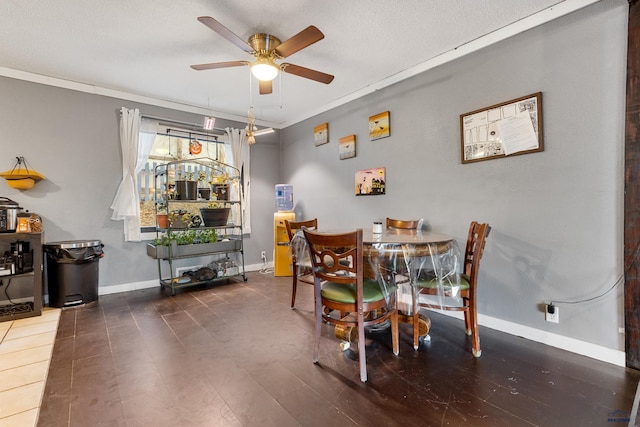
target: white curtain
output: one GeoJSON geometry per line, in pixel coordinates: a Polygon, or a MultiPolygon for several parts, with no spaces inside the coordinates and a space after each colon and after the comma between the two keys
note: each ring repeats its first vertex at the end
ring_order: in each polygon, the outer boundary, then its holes
{"type": "Polygon", "coordinates": [[[233,166],[239,170],[242,178],[241,186],[239,195],[233,193],[233,189],[230,195],[233,200],[241,200],[242,204],[242,212],[239,212],[238,207],[234,207],[234,218],[239,218],[239,215],[242,215],[243,232],[248,234],[251,233],[250,214],[250,150],[247,142],[246,129],[225,128],[232,151],[233,155],[233,166]]]}
{"type": "Polygon", "coordinates": [[[111,220],[124,220],[124,227],[125,241],[141,241],[140,222],[140,207],[137,176],[147,162],[157,132],[158,122],[150,120],[141,120],[139,109],[129,110],[123,107],[121,111],[120,136],[122,155],[122,171],[123,177],[111,206],[113,212],[111,220]]]}

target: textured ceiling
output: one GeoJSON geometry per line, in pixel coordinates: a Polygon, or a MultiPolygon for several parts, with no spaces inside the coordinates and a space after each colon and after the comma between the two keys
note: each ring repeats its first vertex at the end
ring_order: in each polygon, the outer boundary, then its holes
{"type": "Polygon", "coordinates": [[[259,122],[278,127],[301,120],[399,77],[457,48],[492,38],[486,34],[509,33],[505,29],[516,28],[520,31],[592,3],[597,0],[395,0],[236,0],[222,1],[200,0],[73,0],[59,1],[35,0],[1,0],[0,9],[0,75],[30,79],[31,74],[64,80],[96,87],[96,93],[115,91],[152,98],[157,105],[168,105],[164,100],[183,105],[186,111],[199,111],[203,108],[230,118],[244,117],[251,100],[259,122]],[[258,95],[256,82],[251,83],[254,95],[250,95],[250,75],[248,66],[195,72],[188,65],[220,61],[251,60],[251,56],[197,21],[197,16],[212,16],[244,40],[258,32],[270,33],[284,41],[308,26],[315,25],[325,34],[324,39],[287,58],[287,62],[335,75],[335,81],[326,85],[285,73],[274,81],[272,95],[258,95]]]}

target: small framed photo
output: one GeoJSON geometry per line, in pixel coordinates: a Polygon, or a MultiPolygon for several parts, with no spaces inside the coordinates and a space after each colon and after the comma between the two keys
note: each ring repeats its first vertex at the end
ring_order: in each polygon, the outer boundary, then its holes
{"type": "Polygon", "coordinates": [[[370,117],[369,120],[369,135],[371,141],[383,138],[390,136],[390,115],[389,111],[385,111],[387,112],[380,113],[370,117]]]}
{"type": "Polygon", "coordinates": [[[371,169],[356,171],[355,176],[355,196],[378,195],[384,195],[386,187],[386,168],[381,167],[371,169]]]}
{"type": "Polygon", "coordinates": [[[328,123],[324,123],[314,127],[314,138],[315,146],[317,146],[325,144],[329,142],[328,131],[328,123]]]}
{"type": "Polygon", "coordinates": [[[340,138],[339,143],[339,157],[341,160],[351,158],[356,156],[356,134],[340,138]]]}

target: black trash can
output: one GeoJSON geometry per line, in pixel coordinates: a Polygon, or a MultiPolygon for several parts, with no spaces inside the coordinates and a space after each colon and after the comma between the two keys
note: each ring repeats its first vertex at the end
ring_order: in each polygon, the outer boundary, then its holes
{"type": "Polygon", "coordinates": [[[45,281],[47,285],[49,297],[49,306],[54,307],[64,307],[90,303],[98,300],[98,285],[99,259],[104,255],[103,250],[104,245],[98,240],[77,240],[71,241],[50,242],[43,245],[45,256],[45,281]]]}

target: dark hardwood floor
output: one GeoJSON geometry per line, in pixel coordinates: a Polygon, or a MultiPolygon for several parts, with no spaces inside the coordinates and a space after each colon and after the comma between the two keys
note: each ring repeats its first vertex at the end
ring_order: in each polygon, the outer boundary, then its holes
{"type": "Polygon", "coordinates": [[[230,282],[206,288],[186,288],[173,297],[159,288],[102,296],[96,306],[63,310],[39,418],[38,426],[352,426],[440,426],[582,426],[628,425],[623,419],[630,416],[640,373],[567,352],[482,327],[480,333],[483,352],[479,359],[472,358],[469,338],[464,334],[462,321],[431,312],[431,342],[423,343],[417,352],[412,349],[409,325],[401,325],[400,356],[392,355],[390,335],[386,332],[371,332],[367,341],[368,383],[360,383],[357,356],[353,351],[341,352],[332,331],[325,328],[319,365],[312,364],[313,320],[312,286],[299,285],[295,311],[290,309],[291,279],[257,273],[250,273],[248,282],[230,282]]]}

